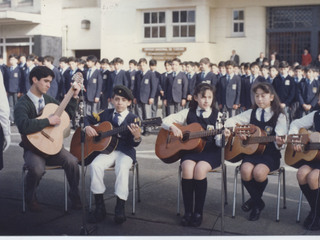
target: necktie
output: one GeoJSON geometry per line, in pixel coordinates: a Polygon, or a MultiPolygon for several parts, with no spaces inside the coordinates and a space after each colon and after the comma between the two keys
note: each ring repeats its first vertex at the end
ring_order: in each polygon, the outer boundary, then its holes
{"type": "Polygon", "coordinates": [[[87,79],[89,79],[91,75],[91,68],[89,68],[87,76],[87,79]]]}
{"type": "Polygon", "coordinates": [[[73,74],[73,70],[71,70],[70,73],[71,77],[73,74]]]}
{"type": "Polygon", "coordinates": [[[39,99],[38,104],[38,115],[40,113],[43,108],[42,105],[43,99],[39,99]]]}
{"type": "Polygon", "coordinates": [[[310,79],[307,79],[307,84],[310,85],[310,79]]]}
{"type": "Polygon", "coordinates": [[[251,79],[251,84],[254,82],[255,78],[253,75],[251,79]]]}
{"type": "Polygon", "coordinates": [[[203,80],[205,76],[205,72],[202,72],[201,75],[201,80],[203,80]]]}
{"type": "Polygon", "coordinates": [[[173,78],[177,77],[176,76],[176,72],[173,72],[173,78]]]}
{"type": "Polygon", "coordinates": [[[10,71],[12,72],[13,71],[13,67],[10,67],[10,71]]]}
{"type": "Polygon", "coordinates": [[[263,123],[265,122],[264,117],[265,110],[263,109],[262,108],[261,117],[260,121],[263,123]]]}
{"type": "Polygon", "coordinates": [[[202,109],[200,111],[200,117],[203,118],[203,113],[206,111],[202,109]]]}
{"type": "Polygon", "coordinates": [[[229,83],[230,79],[230,75],[227,75],[227,83],[229,83]]]}
{"type": "Polygon", "coordinates": [[[191,74],[189,72],[188,77],[189,81],[191,78],[191,74]]]}
{"type": "Polygon", "coordinates": [[[115,111],[114,116],[112,121],[114,125],[119,126],[118,121],[119,123],[119,118],[120,114],[116,112],[115,111]]]}

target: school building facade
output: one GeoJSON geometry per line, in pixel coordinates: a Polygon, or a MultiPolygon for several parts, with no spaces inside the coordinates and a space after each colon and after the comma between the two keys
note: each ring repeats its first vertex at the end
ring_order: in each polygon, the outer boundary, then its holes
{"type": "Polygon", "coordinates": [[[260,52],[265,52],[266,56],[275,51],[283,58],[290,62],[299,61],[304,47],[309,48],[314,59],[320,51],[320,5],[319,0],[236,0],[89,0],[0,0],[0,52],[4,57],[13,52],[19,51],[28,54],[33,52],[38,55],[52,55],[58,58],[63,55],[69,56],[74,55],[78,57],[94,54],[100,58],[105,57],[111,59],[118,56],[124,59],[126,63],[132,58],[137,59],[144,57],[148,59],[154,58],[160,61],[178,56],[183,60],[198,60],[204,56],[209,57],[212,62],[229,59],[233,48],[240,57],[240,61],[252,61],[258,57],[260,52]]]}

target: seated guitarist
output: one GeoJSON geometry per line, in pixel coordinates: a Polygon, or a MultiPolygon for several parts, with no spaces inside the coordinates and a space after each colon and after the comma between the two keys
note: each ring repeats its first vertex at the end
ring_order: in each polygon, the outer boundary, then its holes
{"type": "MultiPolygon", "coordinates": [[[[261,212],[265,205],[262,196],[268,182],[268,174],[273,171],[279,168],[281,155],[280,152],[280,148],[284,143],[281,137],[276,137],[276,142],[272,142],[268,143],[265,150],[262,155],[260,154],[247,155],[243,158],[240,171],[243,184],[249,193],[251,198],[242,205],[242,210],[246,212],[251,211],[249,218],[250,221],[254,221],[258,220],[261,212]]],[[[253,124],[263,130],[266,130],[268,135],[282,136],[287,134],[287,121],[282,108],[281,108],[279,99],[272,85],[265,83],[258,83],[253,87],[253,91],[255,102],[253,108],[242,113],[227,120],[225,126],[228,127],[233,127],[237,124],[244,125],[249,124],[253,124]]],[[[246,136],[242,135],[240,138],[245,141],[246,136]]]]}
{"type": "MultiPolygon", "coordinates": [[[[29,75],[29,79],[31,87],[27,94],[20,98],[15,108],[14,114],[15,116],[16,124],[21,135],[26,135],[38,132],[49,126],[59,125],[61,121],[60,117],[53,115],[47,118],[40,119],[36,119],[40,114],[45,105],[49,103],[54,103],[59,105],[58,101],[46,94],[54,77],[54,72],[50,69],[44,66],[38,66],[33,68],[29,75]]],[[[77,209],[81,209],[81,203],[78,190],[79,180],[79,171],[78,160],[70,152],[63,148],[61,150],[58,154],[51,156],[45,157],[27,148],[23,143],[19,144],[24,148],[24,154],[23,154],[25,165],[28,170],[26,177],[25,196],[28,210],[37,212],[41,211],[41,208],[37,201],[36,194],[36,189],[41,179],[45,172],[45,165],[60,165],[64,168],[70,187],[69,197],[72,203],[72,208],[77,209]]],[[[66,108],[66,110],[71,118],[75,113],[77,103],[76,99],[81,88],[76,84],[74,87],[74,92],[73,97],[66,108]]]]}
{"type": "MultiPolygon", "coordinates": [[[[320,205],[319,194],[320,188],[319,184],[320,172],[320,161],[301,161],[297,163],[299,168],[297,173],[297,177],[299,185],[310,206],[311,210],[308,215],[303,224],[306,229],[311,230],[320,230],[320,205]]],[[[300,128],[304,128],[308,129],[314,126],[315,131],[320,132],[320,110],[314,111],[303,117],[295,120],[291,123],[290,127],[289,134],[295,134],[299,133],[300,128]]],[[[301,145],[294,145],[294,151],[302,151],[301,145]]]]}
{"type": "Polygon", "coordinates": [[[94,114],[85,118],[85,128],[86,134],[90,137],[98,136],[96,130],[88,125],[92,125],[106,121],[112,123],[113,127],[118,127],[124,125],[128,125],[128,131],[124,132],[118,136],[119,140],[118,144],[115,150],[109,154],[105,154],[102,152],[94,159],[90,166],[91,172],[91,191],[94,193],[96,210],[89,216],[89,222],[96,223],[104,220],[106,213],[103,196],[103,194],[106,188],[103,180],[105,168],[106,169],[114,166],[116,175],[115,189],[116,201],[114,222],[121,224],[126,221],[125,210],[125,202],[128,197],[128,191],[129,171],[132,166],[132,163],[136,161],[136,152],[134,148],[140,144],[141,140],[141,132],[140,127],[133,121],[138,117],[126,109],[132,104],[133,96],[130,90],[122,85],[116,85],[113,90],[112,102],[115,107],[114,109],[106,109],[98,114],[94,114]]]}
{"type": "MultiPolygon", "coordinates": [[[[220,166],[221,164],[221,152],[220,148],[221,144],[221,134],[212,137],[208,137],[204,150],[199,153],[185,153],[181,159],[182,175],[182,191],[185,213],[180,223],[184,226],[192,226],[197,227],[201,225],[203,216],[203,210],[207,188],[207,173],[211,170],[220,166]],[[195,203],[193,203],[193,199],[195,199],[195,203]]],[[[177,123],[181,125],[187,125],[195,122],[200,123],[203,129],[206,130],[210,128],[216,129],[217,120],[223,115],[215,108],[215,91],[213,87],[206,83],[200,83],[195,89],[192,101],[190,103],[188,109],[184,109],[163,119],[162,127],[167,130],[171,130],[175,137],[182,137],[182,131],[172,123],[177,123]]]]}

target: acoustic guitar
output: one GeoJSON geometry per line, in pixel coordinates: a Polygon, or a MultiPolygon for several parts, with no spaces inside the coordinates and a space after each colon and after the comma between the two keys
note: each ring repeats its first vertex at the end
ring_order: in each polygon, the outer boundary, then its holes
{"type": "Polygon", "coordinates": [[[287,144],[287,146],[285,152],[285,163],[288,165],[295,167],[295,164],[301,161],[301,160],[310,161],[319,161],[320,159],[320,151],[319,153],[320,145],[320,133],[318,132],[310,132],[304,128],[300,128],[298,136],[299,135],[303,134],[308,136],[308,141],[299,143],[303,145],[301,153],[294,150],[294,143],[287,144]]]}
{"type": "MultiPolygon", "coordinates": [[[[109,154],[116,148],[118,143],[118,139],[116,135],[121,133],[125,131],[129,131],[128,125],[124,125],[113,129],[113,125],[110,122],[106,121],[97,126],[91,125],[91,127],[95,129],[99,136],[94,137],[90,137],[85,134],[84,155],[84,164],[87,165],[91,163],[97,155],[98,156],[102,151],[106,154],[109,154]]],[[[81,164],[81,128],[77,128],[72,138],[70,148],[70,152],[79,160],[79,164],[81,164]]],[[[146,126],[160,126],[163,120],[159,117],[155,118],[148,119],[141,121],[137,117],[134,122],[141,127],[146,126]]]]}
{"type": "Polygon", "coordinates": [[[156,141],[155,148],[155,152],[159,159],[166,163],[172,163],[178,161],[185,152],[200,152],[204,149],[206,142],[203,138],[209,136],[213,136],[219,133],[220,130],[204,130],[199,123],[194,123],[184,126],[174,123],[175,127],[176,126],[182,131],[183,137],[182,139],[174,136],[172,132],[169,131],[162,128],[159,132],[156,141]]]}
{"type": "MultiPolygon", "coordinates": [[[[47,104],[43,109],[42,114],[35,119],[43,119],[47,118],[52,115],[60,116],[61,122],[59,125],[49,126],[38,132],[26,135],[22,135],[22,140],[25,146],[31,150],[45,156],[58,154],[62,148],[63,144],[63,139],[69,129],[70,121],[69,115],[64,111],[70,100],[73,97],[74,89],[75,88],[71,87],[65,96],[62,102],[58,105],[51,103],[47,104]]],[[[83,84],[83,75],[79,72],[72,77],[74,84],[83,84]]]]}
{"type": "MultiPolygon", "coordinates": [[[[267,136],[267,133],[256,126],[252,124],[247,125],[237,125],[234,129],[234,134],[229,137],[227,144],[225,148],[225,160],[232,162],[237,162],[243,159],[244,155],[261,154],[263,153],[266,147],[267,143],[276,141],[276,136],[267,136]],[[240,134],[248,136],[246,140],[241,140],[239,136],[240,134]]],[[[301,135],[296,135],[280,136],[285,139],[287,143],[294,142],[307,142],[307,135],[303,134],[301,135]]]]}

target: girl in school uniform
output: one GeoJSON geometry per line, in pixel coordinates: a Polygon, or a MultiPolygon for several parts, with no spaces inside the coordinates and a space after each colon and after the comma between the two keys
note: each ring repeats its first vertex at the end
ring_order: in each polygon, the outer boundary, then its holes
{"type": "MultiPolygon", "coordinates": [[[[243,184],[250,195],[250,199],[242,205],[242,210],[247,212],[251,210],[249,217],[250,222],[258,220],[261,212],[265,205],[262,196],[268,182],[268,173],[273,171],[279,168],[281,155],[279,150],[284,143],[284,140],[277,136],[282,136],[287,134],[287,121],[282,108],[281,108],[279,99],[272,86],[268,83],[261,82],[256,84],[253,88],[253,91],[255,102],[252,109],[246,111],[238,115],[228,119],[225,124],[225,127],[234,127],[237,123],[241,125],[253,124],[266,131],[268,135],[276,135],[276,141],[268,143],[265,150],[262,155],[260,154],[247,155],[243,158],[240,170],[243,184]]],[[[246,135],[239,135],[242,140],[246,139],[246,135]]]]}
{"type": "MultiPolygon", "coordinates": [[[[221,165],[221,151],[220,147],[221,143],[221,133],[219,135],[208,137],[203,151],[199,153],[185,153],[181,159],[182,175],[182,190],[185,213],[181,221],[182,226],[192,226],[197,227],[202,224],[203,210],[207,189],[207,173],[211,170],[221,165]]],[[[169,130],[177,137],[182,137],[182,131],[172,123],[184,125],[190,124],[195,122],[200,123],[203,129],[215,129],[220,125],[216,122],[222,115],[215,107],[215,91],[213,87],[206,83],[200,83],[195,89],[192,100],[189,105],[189,108],[182,110],[163,119],[162,128],[169,130]]]]}
{"type": "MultiPolygon", "coordinates": [[[[299,167],[297,174],[297,177],[300,188],[301,189],[309,204],[311,209],[308,215],[303,224],[306,229],[311,230],[320,230],[320,202],[319,198],[320,190],[319,186],[320,176],[320,161],[304,161],[304,160],[297,163],[295,167],[299,167]]],[[[320,132],[320,110],[312,112],[305,116],[299,119],[293,121],[290,126],[289,134],[295,134],[299,133],[299,128],[304,128],[308,129],[314,127],[314,131],[320,132]]],[[[302,151],[301,145],[294,145],[294,151],[302,151]]],[[[320,100],[319,98],[318,103],[319,105],[320,100]]]]}

